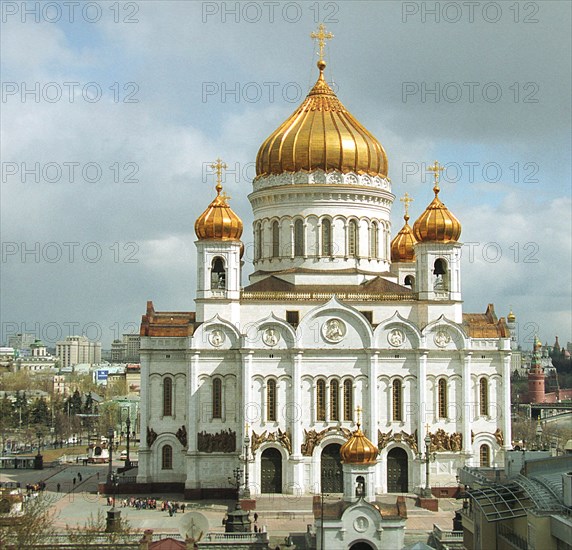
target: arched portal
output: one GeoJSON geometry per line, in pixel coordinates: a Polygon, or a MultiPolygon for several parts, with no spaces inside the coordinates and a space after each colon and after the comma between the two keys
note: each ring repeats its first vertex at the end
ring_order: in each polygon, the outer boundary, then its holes
{"type": "Polygon", "coordinates": [[[408,492],[408,459],[406,451],[401,448],[397,447],[390,450],[387,456],[387,490],[391,493],[403,493],[408,492]]]}
{"type": "Polygon", "coordinates": [[[349,550],[375,550],[373,549],[375,548],[366,542],[360,541],[360,542],[353,543],[349,550]]]}
{"type": "Polygon", "coordinates": [[[261,493],[282,493],[282,457],[280,451],[274,448],[269,448],[262,452],[261,461],[261,493]]]}
{"type": "Polygon", "coordinates": [[[343,493],[343,474],[340,453],[341,445],[333,443],[328,445],[322,450],[321,457],[321,484],[322,492],[327,493],[343,493]]]}

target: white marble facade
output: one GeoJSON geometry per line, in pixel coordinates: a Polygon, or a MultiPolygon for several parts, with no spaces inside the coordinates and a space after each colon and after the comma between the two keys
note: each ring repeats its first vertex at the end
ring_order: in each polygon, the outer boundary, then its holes
{"type": "MultiPolygon", "coordinates": [[[[235,467],[247,465],[251,493],[274,492],[309,495],[340,488],[341,467],[333,456],[356,426],[358,406],[363,410],[362,427],[368,437],[381,448],[374,475],[376,493],[414,491],[425,484],[424,465],[417,454],[428,431],[437,457],[430,467],[432,485],[454,486],[458,467],[465,465],[501,465],[510,443],[510,388],[511,338],[504,319],[497,319],[491,304],[485,313],[465,314],[462,299],[459,231],[451,238],[417,240],[414,260],[392,260],[390,214],[395,197],[382,154],[377,173],[370,176],[373,164],[356,155],[356,171],[341,165],[274,174],[275,160],[264,161],[264,147],[260,148],[258,165],[267,171],[256,176],[249,199],[253,210],[252,238],[243,239],[255,269],[248,287],[242,287],[243,245],[236,230],[227,238],[214,238],[206,227],[197,241],[197,287],[194,313],[156,312],[149,302],[141,327],[141,434],[138,482],[160,484],[170,482],[182,484],[191,496],[229,488],[228,479],[235,467]],[[251,440],[245,461],[244,436],[251,440]]],[[[346,117],[333,94],[320,79],[306,102],[318,101],[308,112],[319,112],[324,101],[331,101],[330,117],[346,117]]],[[[310,150],[331,149],[331,136],[309,130],[299,138],[311,140],[310,150]]],[[[359,143],[341,139],[340,147],[349,147],[346,158],[354,158],[359,143]]],[[[375,140],[352,118],[353,132],[370,141],[375,140]]],[[[292,117],[292,128],[297,131],[298,118],[292,117]]],[[[297,153],[306,154],[307,143],[297,153]]]]}

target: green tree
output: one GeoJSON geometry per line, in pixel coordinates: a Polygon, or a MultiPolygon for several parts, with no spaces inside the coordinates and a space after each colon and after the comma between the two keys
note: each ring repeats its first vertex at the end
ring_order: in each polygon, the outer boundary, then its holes
{"type": "Polygon", "coordinates": [[[32,406],[30,414],[30,418],[32,423],[37,424],[48,425],[50,421],[50,411],[46,402],[44,398],[42,397],[35,400],[32,406]]]}
{"type": "Polygon", "coordinates": [[[83,408],[83,413],[88,414],[92,414],[94,411],[94,402],[90,391],[86,396],[83,408]]]}
{"type": "Polygon", "coordinates": [[[107,401],[102,403],[99,409],[100,414],[99,421],[99,433],[105,435],[106,435],[109,428],[115,429],[119,422],[120,408],[118,403],[111,401],[107,401]]]}

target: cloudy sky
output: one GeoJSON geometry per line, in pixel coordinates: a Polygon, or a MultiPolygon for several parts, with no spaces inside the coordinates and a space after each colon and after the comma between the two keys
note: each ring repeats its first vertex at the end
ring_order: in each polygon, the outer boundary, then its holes
{"type": "MultiPolygon", "coordinates": [[[[160,310],[194,311],[195,267],[194,222],[212,198],[214,182],[206,166],[220,155],[234,171],[224,181],[233,207],[245,222],[245,243],[251,242],[252,216],[247,196],[251,189],[254,162],[259,145],[300,103],[317,76],[315,46],[308,35],[323,20],[336,37],[326,47],[327,77],[346,106],[378,138],[387,151],[395,195],[412,194],[411,216],[416,219],[433,197],[425,169],[435,158],[447,166],[440,197],[462,222],[464,311],[483,312],[490,301],[504,317],[512,306],[518,318],[521,344],[529,348],[533,333],[551,344],[558,334],[562,343],[571,340],[571,53],[570,2],[254,2],[146,1],[134,2],[2,3],[1,42],[2,97],[1,106],[1,301],[2,343],[14,332],[34,332],[51,344],[65,335],[84,332],[108,346],[117,333],[136,331],[148,299],[160,310]]],[[[402,205],[396,200],[392,216],[394,233],[402,226],[402,205]]]]}

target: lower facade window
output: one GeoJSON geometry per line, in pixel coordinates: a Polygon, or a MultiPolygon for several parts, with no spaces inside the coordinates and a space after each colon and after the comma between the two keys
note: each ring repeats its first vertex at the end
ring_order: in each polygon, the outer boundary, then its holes
{"type": "Polygon", "coordinates": [[[173,468],[173,464],[172,447],[169,445],[164,445],[162,449],[162,470],[169,470],[173,468]]]}

